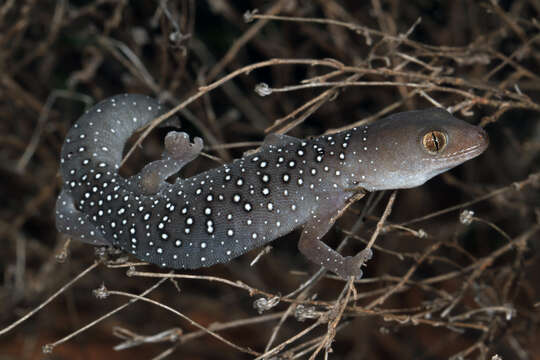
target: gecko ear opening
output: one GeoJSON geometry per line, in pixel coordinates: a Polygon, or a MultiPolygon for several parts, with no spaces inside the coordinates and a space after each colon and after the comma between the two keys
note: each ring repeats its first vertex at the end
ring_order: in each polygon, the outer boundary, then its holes
{"type": "Polygon", "coordinates": [[[422,138],[422,145],[424,150],[430,154],[434,155],[442,152],[446,146],[448,141],[447,140],[447,136],[445,133],[438,130],[432,130],[425,133],[422,138]]]}

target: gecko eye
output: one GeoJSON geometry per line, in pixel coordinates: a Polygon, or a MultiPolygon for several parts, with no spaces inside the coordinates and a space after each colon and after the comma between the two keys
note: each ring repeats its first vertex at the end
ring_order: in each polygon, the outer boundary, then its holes
{"type": "Polygon", "coordinates": [[[447,137],[442,131],[433,130],[424,134],[422,141],[423,146],[426,151],[431,154],[437,154],[441,152],[446,147],[447,143],[447,137]]]}

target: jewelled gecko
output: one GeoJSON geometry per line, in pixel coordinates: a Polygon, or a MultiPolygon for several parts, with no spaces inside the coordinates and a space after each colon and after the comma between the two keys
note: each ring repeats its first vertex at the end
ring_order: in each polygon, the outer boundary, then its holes
{"type": "Polygon", "coordinates": [[[481,154],[488,147],[488,137],[483,129],[455,118],[443,109],[438,108],[398,113],[373,123],[337,133],[304,140],[285,135],[268,135],[258,151],[226,164],[187,178],[179,178],[172,184],[166,180],[199,155],[203,147],[203,140],[197,136],[191,143],[187,133],[172,131],[165,136],[165,148],[162,158],[146,165],[140,173],[126,179],[118,174],[125,142],[137,130],[165,111],[155,99],[142,95],[124,94],[108,98],[86,111],[68,132],[61,153],[60,168],[63,186],[56,203],[56,224],[60,232],[94,245],[112,245],[132,254],[139,259],[165,267],[194,269],[228,261],[278,238],[298,228],[302,228],[298,248],[309,260],[330,270],[342,277],[361,276],[360,266],[366,254],[344,257],[321,241],[333,224],[334,218],[353,198],[367,191],[417,187],[433,177],[481,154]]]}

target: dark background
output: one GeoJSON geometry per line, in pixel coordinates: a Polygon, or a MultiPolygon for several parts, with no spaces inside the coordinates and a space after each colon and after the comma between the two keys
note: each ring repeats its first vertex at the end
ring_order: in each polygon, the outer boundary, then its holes
{"type": "MultiPolygon", "coordinates": [[[[103,285],[112,290],[138,295],[159,280],[148,276],[128,276],[125,261],[136,261],[119,254],[96,255],[93,247],[73,240],[63,259],[64,237],[55,230],[53,208],[60,186],[58,158],[65,133],[87,106],[116,93],[133,92],[154,95],[170,106],[178,105],[200,89],[240,68],[268,59],[334,59],[349,67],[328,80],[341,83],[354,74],[363,82],[392,82],[385,86],[343,86],[315,104],[319,106],[285,121],[291,136],[313,136],[362,120],[373,121],[388,113],[430,107],[437,103],[469,122],[484,125],[492,143],[485,154],[415,189],[401,191],[365,271],[367,280],[355,284],[357,298],[349,302],[335,329],[324,322],[273,356],[309,358],[326,335],[333,359],[441,359],[459,355],[472,359],[540,359],[538,255],[540,210],[539,181],[540,124],[539,119],[540,2],[536,0],[496,1],[409,1],[387,0],[357,1],[221,1],[25,0],[0,3],[0,329],[21,318],[98,259],[104,261],[21,325],[0,336],[0,359],[245,359],[256,358],[205,334],[177,315],[154,304],[138,302],[55,347],[51,354],[43,355],[42,349],[128,301],[126,295],[112,294],[100,301],[92,292],[103,285]],[[182,335],[173,342],[147,343],[119,352],[112,349],[123,340],[117,336],[119,328],[146,336],[181,327],[182,335]],[[283,16],[316,19],[319,23],[254,19],[249,24],[243,20],[246,10],[283,16]],[[475,211],[471,224],[459,220],[463,210],[475,211]],[[374,308],[368,304],[391,291],[396,291],[374,308]],[[441,210],[471,201],[465,205],[437,214],[441,210]],[[429,220],[409,221],[433,213],[429,220]],[[430,86],[419,91],[415,84],[430,86]]],[[[318,270],[296,251],[297,231],[271,244],[273,249],[251,267],[258,249],[227,264],[178,273],[196,275],[193,279],[167,280],[147,296],[178,311],[205,327],[221,322],[231,328],[217,333],[245,350],[262,354],[276,326],[280,327],[271,348],[298,334],[321,318],[331,318],[345,283],[331,276],[318,280],[295,302],[305,308],[290,307],[291,297],[260,315],[252,304],[265,293],[276,296],[290,294],[318,270]],[[204,276],[248,284],[252,292],[204,276]],[[300,322],[294,314],[311,309],[314,317],[300,322]],[[279,325],[279,314],[289,309],[292,313],[279,325]]],[[[332,87],[326,86],[284,91],[261,97],[253,89],[262,81],[272,88],[301,85],[303,80],[337,71],[332,67],[293,64],[269,66],[243,74],[205,93],[179,113],[183,130],[205,139],[206,152],[227,162],[259,144],[273,123],[332,87]]],[[[343,253],[353,254],[365,247],[390,196],[384,192],[359,201],[345,213],[324,240],[336,247],[357,223],[356,237],[348,241],[343,253]]],[[[132,174],[160,155],[165,127],[153,131],[122,169],[124,175],[132,174]]],[[[186,177],[220,164],[202,156],[180,172],[186,177]]],[[[157,274],[166,272],[153,266],[139,266],[135,269],[157,274]]],[[[326,347],[316,357],[323,359],[326,347]]]]}

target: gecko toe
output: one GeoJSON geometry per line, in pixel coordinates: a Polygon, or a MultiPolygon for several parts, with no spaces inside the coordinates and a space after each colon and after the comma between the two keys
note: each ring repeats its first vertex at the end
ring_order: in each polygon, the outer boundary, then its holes
{"type": "Polygon", "coordinates": [[[361,268],[366,262],[372,258],[373,254],[371,249],[366,248],[354,256],[345,257],[344,269],[343,273],[338,273],[341,277],[346,278],[350,276],[354,276],[356,280],[362,279],[363,273],[361,268]]]}
{"type": "Polygon", "coordinates": [[[195,137],[194,139],[194,143],[192,144],[193,150],[194,151],[198,152],[202,151],[204,145],[203,140],[203,139],[199,137],[195,137]]]}
{"type": "Polygon", "coordinates": [[[171,131],[166,135],[165,140],[165,147],[167,152],[174,158],[182,159],[189,158],[193,158],[197,156],[202,149],[202,138],[195,138],[193,145],[190,141],[189,135],[185,132],[181,132],[171,131]]]}

